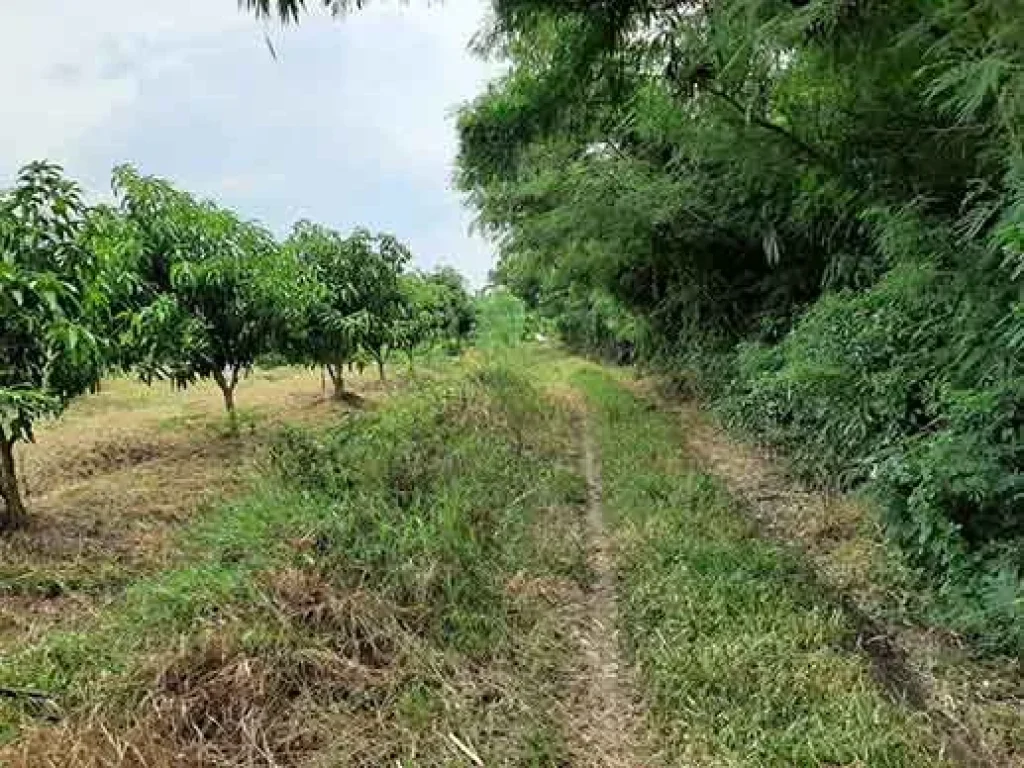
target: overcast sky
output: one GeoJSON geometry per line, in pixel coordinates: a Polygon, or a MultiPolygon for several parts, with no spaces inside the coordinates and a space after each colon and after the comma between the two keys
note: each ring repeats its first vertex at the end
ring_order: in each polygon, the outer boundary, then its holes
{"type": "Polygon", "coordinates": [[[465,49],[486,12],[482,0],[447,0],[442,4],[374,4],[339,21],[319,15],[287,29],[258,22],[238,11],[233,0],[1,0],[0,19],[0,186],[7,186],[21,164],[44,157],[60,163],[95,196],[108,194],[111,167],[124,161],[233,208],[284,235],[296,219],[309,218],[344,231],[358,225],[392,232],[412,246],[418,267],[451,264],[480,286],[494,258],[488,244],[466,233],[471,217],[450,182],[456,145],[452,108],[476,95],[498,66],[477,59],[465,49]],[[271,38],[278,60],[268,52],[264,34],[271,38]]]}

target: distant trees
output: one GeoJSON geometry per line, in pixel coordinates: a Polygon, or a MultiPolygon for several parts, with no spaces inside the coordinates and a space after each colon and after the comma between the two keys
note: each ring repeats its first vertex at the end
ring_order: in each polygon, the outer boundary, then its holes
{"type": "Polygon", "coordinates": [[[411,258],[408,248],[391,235],[381,234],[374,236],[364,230],[358,230],[348,239],[358,268],[358,300],[366,316],[366,323],[362,339],[362,346],[376,362],[380,379],[385,380],[385,362],[388,351],[396,346],[396,327],[405,313],[403,305],[404,296],[400,286],[400,274],[411,258]]]}
{"type": "Polygon", "coordinates": [[[402,276],[400,285],[403,312],[395,327],[395,347],[404,351],[411,363],[416,350],[425,347],[429,349],[439,342],[448,344],[450,352],[457,353],[475,328],[476,315],[474,306],[460,274],[448,267],[443,267],[431,273],[410,273],[402,276]]]}
{"type": "Polygon", "coordinates": [[[294,262],[301,277],[299,303],[293,319],[288,346],[290,359],[323,367],[331,379],[335,398],[344,397],[344,368],[354,360],[362,345],[364,336],[369,326],[369,316],[361,301],[359,251],[350,241],[334,230],[305,220],[296,224],[291,235],[284,244],[284,251],[294,262]]]}
{"type": "Polygon", "coordinates": [[[15,467],[14,444],[32,439],[34,425],[41,419],[58,415],[72,398],[96,387],[109,370],[132,371],[148,382],[163,378],[182,388],[204,378],[214,381],[222,393],[232,432],[237,432],[235,393],[240,380],[265,354],[325,368],[339,398],[344,395],[344,367],[370,356],[383,380],[388,355],[399,348],[411,354],[418,348],[447,338],[455,349],[472,327],[472,304],[458,274],[449,269],[426,275],[404,272],[412,257],[408,248],[392,235],[358,229],[347,236],[312,222],[300,221],[282,244],[261,226],[211,202],[200,200],[162,179],[141,174],[131,166],[116,167],[113,176],[114,204],[87,207],[77,186],[54,165],[39,162],[23,168],[13,189],[0,194],[0,500],[0,531],[18,527],[27,519],[15,467]]]}
{"type": "Polygon", "coordinates": [[[505,288],[499,288],[478,299],[477,308],[479,319],[479,327],[477,333],[477,344],[483,349],[504,349],[517,346],[524,340],[527,319],[525,302],[505,288]]]}
{"type": "Polygon", "coordinates": [[[428,314],[435,319],[433,339],[448,344],[450,352],[457,353],[472,334],[476,325],[476,310],[473,299],[467,289],[464,278],[457,270],[445,266],[425,275],[424,280],[431,290],[433,301],[428,308],[428,314]]]}
{"type": "Polygon", "coordinates": [[[344,370],[367,355],[375,361],[380,379],[385,379],[385,365],[390,351],[401,350],[411,357],[418,349],[446,338],[456,350],[473,328],[473,304],[459,274],[448,267],[428,274],[403,271],[412,257],[407,247],[391,235],[357,229],[347,237],[324,226],[304,221],[297,223],[283,246],[284,260],[292,262],[301,277],[296,298],[288,305],[294,308],[286,355],[294,361],[323,367],[332,382],[335,398],[345,397],[344,370]]]}

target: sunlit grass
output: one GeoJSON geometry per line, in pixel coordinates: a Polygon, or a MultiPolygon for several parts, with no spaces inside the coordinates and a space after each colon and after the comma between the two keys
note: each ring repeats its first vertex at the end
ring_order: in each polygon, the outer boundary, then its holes
{"type": "Polygon", "coordinates": [[[385,405],[321,426],[288,428],[271,442],[270,471],[246,494],[199,517],[180,530],[174,565],[130,580],[121,595],[73,629],[50,631],[0,660],[0,686],[45,692],[61,710],[62,723],[51,725],[29,701],[7,700],[0,713],[11,763],[31,765],[46,755],[97,766],[119,751],[137,752],[151,765],[189,764],[242,765],[262,751],[285,763],[317,754],[333,765],[391,764],[414,757],[417,765],[448,765],[458,753],[450,734],[490,761],[554,766],[565,752],[556,700],[564,691],[571,647],[542,596],[516,586],[532,580],[568,581],[578,578],[582,556],[562,530],[561,547],[549,547],[555,527],[576,524],[558,513],[582,499],[582,485],[569,450],[569,414],[552,405],[522,376],[504,368],[474,363],[467,372],[427,372],[416,389],[394,394],[385,405]]]}

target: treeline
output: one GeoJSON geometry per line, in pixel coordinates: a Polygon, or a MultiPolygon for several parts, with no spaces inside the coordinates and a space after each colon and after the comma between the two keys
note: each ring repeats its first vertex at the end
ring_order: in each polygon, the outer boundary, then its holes
{"type": "Polygon", "coordinates": [[[397,351],[412,357],[416,351],[439,343],[456,352],[474,328],[474,304],[460,275],[448,267],[426,274],[408,269],[412,254],[396,237],[358,229],[346,236],[320,225],[301,220],[283,242],[259,224],[124,165],[113,173],[114,204],[86,206],[80,188],[53,165],[37,162],[22,169],[14,187],[0,195],[0,497],[0,531],[18,527],[27,519],[14,463],[14,444],[32,439],[33,426],[42,418],[58,416],[73,397],[96,388],[104,374],[133,372],[148,382],[165,379],[182,388],[202,379],[213,379],[221,389],[232,429],[236,429],[235,402],[236,384],[259,361],[268,359],[323,368],[333,382],[335,396],[343,398],[345,369],[375,362],[383,379],[387,357],[397,351]]]}
{"type": "Polygon", "coordinates": [[[496,0],[494,23],[484,41],[511,60],[511,68],[460,114],[460,182],[502,248],[497,277],[535,309],[555,318],[565,338],[580,349],[644,361],[673,372],[681,385],[713,403],[732,425],[785,450],[795,470],[822,486],[866,489],[879,500],[886,528],[928,596],[919,609],[996,649],[1024,650],[1024,429],[1024,3],[998,0],[918,2],[735,0],[653,3],[642,0],[496,0]]]}

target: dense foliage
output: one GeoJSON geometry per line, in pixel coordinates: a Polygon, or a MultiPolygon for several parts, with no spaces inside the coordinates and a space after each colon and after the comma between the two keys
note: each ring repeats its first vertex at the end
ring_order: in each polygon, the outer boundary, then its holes
{"type": "Polygon", "coordinates": [[[282,332],[283,308],[289,301],[290,280],[280,278],[273,268],[277,247],[271,233],[209,202],[199,201],[162,180],[140,176],[132,167],[121,167],[114,171],[114,187],[123,219],[128,224],[130,241],[136,248],[134,264],[143,286],[143,297],[123,337],[131,359],[145,378],[164,377],[182,387],[199,378],[213,378],[222,390],[229,415],[235,419],[234,393],[240,376],[263,354],[271,350],[282,332]]]}
{"type": "Polygon", "coordinates": [[[459,275],[448,269],[425,275],[404,272],[412,254],[392,235],[358,229],[347,237],[315,224],[301,221],[283,244],[265,228],[211,202],[200,200],[162,179],[145,176],[128,165],[113,171],[114,205],[86,206],[78,187],[54,165],[35,163],[22,170],[14,187],[0,196],[0,498],[0,528],[14,528],[26,521],[14,463],[14,443],[32,439],[33,423],[61,412],[70,399],[94,387],[108,370],[131,371],[148,382],[163,378],[182,388],[200,379],[213,379],[222,391],[232,431],[237,432],[235,392],[240,379],[260,360],[269,357],[325,367],[342,393],[342,368],[364,354],[375,360],[383,378],[388,352],[402,347],[411,357],[418,348],[443,341],[456,350],[473,329],[473,304],[459,275]]]}
{"type": "Polygon", "coordinates": [[[401,316],[395,327],[394,346],[405,351],[411,362],[415,350],[424,347],[431,348],[440,343],[444,344],[450,353],[458,353],[464,343],[476,327],[476,308],[468,293],[462,276],[452,268],[443,267],[433,272],[427,273],[411,272],[402,276],[400,286],[403,295],[401,316]]]}
{"type": "Polygon", "coordinates": [[[693,2],[497,0],[488,44],[513,62],[511,68],[460,114],[460,182],[502,248],[496,277],[534,308],[554,317],[573,345],[625,360],[637,355],[672,370],[689,390],[713,400],[733,425],[787,450],[797,471],[816,482],[845,488],[865,486],[881,499],[888,531],[934,591],[930,607],[957,628],[1018,650],[1024,643],[1022,610],[1024,347],[1024,54],[1020,2],[879,2],[744,0],[693,2]]]}
{"type": "Polygon", "coordinates": [[[344,367],[351,364],[369,339],[378,340],[387,317],[373,317],[367,297],[376,298],[383,291],[393,298],[398,271],[407,256],[389,263],[373,247],[373,238],[366,231],[358,231],[349,238],[320,225],[303,221],[296,224],[284,247],[286,254],[298,265],[300,274],[305,276],[301,301],[296,307],[296,322],[292,322],[289,349],[301,361],[323,367],[332,380],[336,398],[344,395],[344,367]],[[387,274],[386,285],[380,290],[371,284],[379,272],[387,274]]]}
{"type": "Polygon", "coordinates": [[[103,370],[104,341],[95,333],[97,320],[103,312],[102,272],[93,254],[79,244],[86,212],[79,188],[63,176],[57,167],[44,163],[35,163],[22,169],[14,188],[0,196],[0,492],[4,505],[0,513],[0,529],[15,528],[24,522],[25,512],[16,476],[13,449],[15,443],[32,439],[34,423],[43,417],[59,414],[70,399],[95,385],[103,370]]]}

